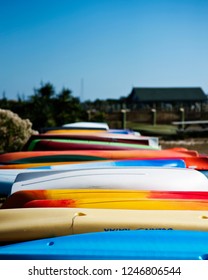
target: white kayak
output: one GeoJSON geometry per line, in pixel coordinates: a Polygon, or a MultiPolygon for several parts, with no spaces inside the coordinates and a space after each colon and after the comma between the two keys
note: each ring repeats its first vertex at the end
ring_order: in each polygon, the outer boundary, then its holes
{"type": "Polygon", "coordinates": [[[170,167],[185,168],[186,166],[184,161],[180,159],[145,159],[143,160],[116,160],[114,161],[110,160],[90,162],[78,163],[69,164],[51,165],[33,168],[9,169],[0,169],[0,195],[6,196],[10,194],[12,185],[14,182],[18,174],[23,173],[34,172],[37,174],[34,176],[39,176],[40,172],[44,172],[47,171],[51,172],[69,170],[90,168],[117,167],[124,167],[124,166],[128,167],[143,166],[166,167],[170,167]]]}
{"type": "Polygon", "coordinates": [[[83,189],[87,188],[100,189],[119,189],[158,190],[181,191],[208,191],[208,180],[205,175],[195,170],[184,168],[142,167],[118,167],[104,168],[98,169],[94,168],[56,172],[55,173],[49,172],[40,172],[38,176],[37,173],[22,173],[17,176],[10,193],[13,193],[22,190],[55,189],[76,189],[80,188],[83,189]]]}
{"type": "Polygon", "coordinates": [[[74,123],[70,123],[62,125],[63,128],[70,128],[87,129],[96,129],[107,130],[105,131],[109,130],[109,127],[107,123],[95,122],[76,122],[74,123]]]}

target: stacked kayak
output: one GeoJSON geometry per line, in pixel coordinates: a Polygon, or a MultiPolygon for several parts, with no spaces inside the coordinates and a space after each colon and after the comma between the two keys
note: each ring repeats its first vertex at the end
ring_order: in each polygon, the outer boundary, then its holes
{"type": "Polygon", "coordinates": [[[136,149],[134,150],[75,150],[55,151],[57,150],[49,151],[26,151],[5,153],[0,155],[0,169],[15,169],[40,167],[44,166],[55,165],[71,164],[87,162],[103,161],[107,161],[112,160],[112,161],[123,160],[154,160],[156,159],[177,160],[179,159],[184,161],[187,168],[190,168],[200,170],[208,170],[208,157],[206,156],[199,155],[197,151],[188,150],[184,149],[170,149],[160,150],[136,149]]]}
{"type": "Polygon", "coordinates": [[[16,182],[17,180],[25,175],[22,174],[18,177],[16,176],[21,173],[31,172],[35,172],[36,177],[40,176],[40,172],[47,171],[61,171],[70,170],[95,168],[118,167],[124,167],[122,166],[131,167],[145,167],[149,166],[160,167],[170,167],[185,168],[186,166],[184,160],[178,159],[146,159],[144,160],[132,160],[104,161],[88,162],[84,163],[70,164],[48,165],[30,168],[24,168],[20,169],[14,168],[0,170],[0,195],[6,196],[10,194],[12,186],[16,178],[16,182]]]}
{"type": "Polygon", "coordinates": [[[68,208],[51,208],[29,208],[1,209],[0,214],[1,225],[0,232],[0,244],[6,244],[10,242],[20,242],[44,238],[48,238],[68,235],[72,235],[96,232],[109,232],[130,231],[134,230],[141,231],[149,231],[158,230],[162,231],[177,230],[208,231],[208,211],[189,210],[185,211],[177,210],[148,210],[129,210],[107,209],[68,208]]]}
{"type": "Polygon", "coordinates": [[[208,198],[208,194],[205,190],[204,192],[200,191],[187,191],[183,192],[179,191],[144,191],[122,190],[108,190],[106,189],[102,190],[98,189],[82,190],[78,189],[74,190],[67,190],[54,189],[50,190],[36,190],[22,191],[16,192],[10,196],[10,198],[18,196],[18,200],[24,200],[25,203],[35,198],[44,199],[64,199],[62,198],[71,199],[73,198],[78,200],[80,199],[111,200],[121,199],[140,200],[146,200],[148,201],[152,199],[176,200],[185,199],[201,200],[205,200],[208,198]]]}
{"type": "Polygon", "coordinates": [[[84,189],[88,188],[105,189],[125,189],[130,190],[134,189],[163,190],[185,191],[192,190],[204,191],[208,189],[208,180],[203,174],[196,170],[185,168],[180,168],[140,167],[112,167],[110,168],[104,167],[102,168],[90,168],[70,170],[43,171],[20,173],[14,182],[11,189],[11,193],[21,190],[54,189],[84,189]]]}
{"type": "Polygon", "coordinates": [[[0,155],[0,193],[6,197],[0,209],[0,259],[180,259],[197,259],[204,260],[208,259],[207,243],[208,239],[208,178],[202,173],[208,171],[208,159],[206,155],[201,155],[197,152],[179,147],[163,150],[155,137],[146,137],[132,131],[111,129],[104,123],[74,123],[51,129],[47,129],[40,134],[31,136],[21,152],[4,153],[0,155]]]}
{"type": "Polygon", "coordinates": [[[33,151],[50,150],[91,150],[89,149],[98,150],[113,150],[148,149],[160,149],[158,142],[155,138],[151,137],[147,137],[127,134],[103,133],[96,134],[92,135],[92,133],[83,135],[81,135],[78,133],[66,133],[64,134],[60,133],[55,134],[44,134],[32,135],[25,146],[24,146],[23,150],[33,151]]]}
{"type": "Polygon", "coordinates": [[[208,192],[190,192],[150,191],[115,190],[84,189],[72,190],[66,190],[54,189],[52,190],[41,190],[19,191],[12,194],[3,205],[2,208],[7,209],[7,208],[38,207],[62,207],[77,208],[116,209],[146,210],[208,210],[208,192]]]}
{"type": "Polygon", "coordinates": [[[35,240],[31,241],[8,245],[0,247],[0,259],[5,260],[22,260],[26,259],[35,260],[208,260],[208,237],[207,232],[196,231],[158,230],[150,231],[141,230],[137,231],[102,232],[80,234],[69,236],[65,236],[35,240]]]}

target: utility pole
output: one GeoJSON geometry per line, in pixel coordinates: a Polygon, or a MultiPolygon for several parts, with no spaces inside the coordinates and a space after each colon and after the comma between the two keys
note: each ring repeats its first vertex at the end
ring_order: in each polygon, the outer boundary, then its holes
{"type": "Polygon", "coordinates": [[[84,100],[84,80],[85,79],[81,78],[80,92],[80,102],[82,103],[84,100]]]}

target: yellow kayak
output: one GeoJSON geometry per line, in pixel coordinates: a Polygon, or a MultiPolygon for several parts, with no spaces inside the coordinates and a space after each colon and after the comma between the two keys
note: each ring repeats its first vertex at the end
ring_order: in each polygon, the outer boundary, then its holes
{"type": "Polygon", "coordinates": [[[2,243],[17,242],[59,236],[93,232],[135,230],[185,230],[208,231],[208,211],[180,211],[176,210],[172,211],[148,210],[123,210],[101,209],[67,208],[23,208],[19,209],[6,209],[0,211],[0,219],[1,223],[0,232],[0,242],[2,243]]]}
{"type": "Polygon", "coordinates": [[[100,208],[99,206],[109,205],[108,207],[127,206],[129,203],[129,207],[142,207],[146,207],[147,204],[155,206],[159,205],[159,201],[162,200],[162,205],[174,205],[179,207],[182,201],[187,201],[190,205],[198,203],[198,205],[206,205],[202,207],[208,207],[208,192],[204,191],[164,191],[142,190],[107,189],[45,189],[43,190],[23,190],[15,192],[9,196],[3,204],[2,208],[19,208],[27,206],[28,207],[38,207],[38,205],[47,207],[47,203],[53,207],[86,207],[80,204],[84,203],[90,206],[90,204],[98,204],[96,208],[100,208]]]}
{"type": "Polygon", "coordinates": [[[23,205],[23,207],[33,208],[38,207],[58,207],[81,208],[89,208],[110,209],[118,209],[141,210],[204,210],[208,211],[208,200],[190,200],[158,199],[131,199],[125,198],[121,199],[117,198],[111,199],[102,198],[100,199],[64,199],[58,200],[54,199],[38,200],[33,200],[23,205]]]}

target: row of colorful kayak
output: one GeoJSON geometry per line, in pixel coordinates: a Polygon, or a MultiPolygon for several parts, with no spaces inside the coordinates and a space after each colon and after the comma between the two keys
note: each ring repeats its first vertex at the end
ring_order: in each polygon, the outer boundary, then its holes
{"type": "Polygon", "coordinates": [[[5,198],[0,210],[0,259],[133,259],[142,260],[150,259],[187,260],[192,259],[208,260],[208,179],[204,174],[208,169],[208,160],[207,155],[201,155],[197,152],[178,147],[171,149],[162,150],[156,137],[146,137],[132,131],[111,129],[106,124],[98,123],[75,123],[56,128],[49,128],[39,134],[31,136],[21,152],[4,153],[0,155],[0,192],[5,198]]]}

